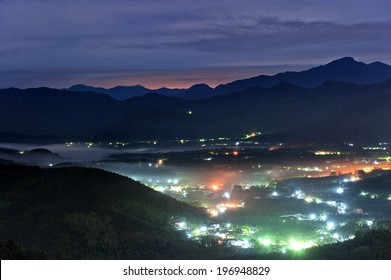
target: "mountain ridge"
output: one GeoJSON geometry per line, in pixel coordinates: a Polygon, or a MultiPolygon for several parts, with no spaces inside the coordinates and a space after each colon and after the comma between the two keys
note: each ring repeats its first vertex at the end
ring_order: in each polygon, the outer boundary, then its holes
{"type": "Polygon", "coordinates": [[[310,88],[318,86],[326,81],[331,80],[350,83],[359,85],[379,83],[386,80],[391,79],[391,66],[380,62],[375,62],[368,64],[354,60],[352,57],[344,57],[330,62],[324,65],[317,66],[303,71],[289,71],[276,74],[272,76],[262,75],[221,85],[215,88],[215,92],[218,94],[222,94],[236,90],[242,90],[251,86],[271,87],[281,82],[287,82],[299,86],[310,88]],[[340,77],[342,73],[344,76],[340,77]]]}
{"type": "MultiPolygon", "coordinates": [[[[264,134],[284,133],[306,127],[320,121],[342,106],[356,102],[364,101],[391,93],[391,80],[377,84],[360,86],[341,82],[329,81],[315,88],[305,88],[285,83],[281,83],[270,88],[250,88],[245,90],[198,100],[189,100],[152,93],[122,101],[115,100],[104,94],[74,92],[44,88],[20,90],[18,89],[0,90],[0,131],[8,133],[21,134],[33,136],[47,135],[68,140],[81,140],[98,138],[109,139],[103,132],[110,127],[117,127],[117,132],[111,131],[111,135],[120,135],[124,130],[131,136],[132,128],[140,131],[143,127],[150,127],[152,131],[161,132],[162,138],[167,139],[162,126],[158,128],[157,123],[163,124],[172,131],[177,131],[177,135],[169,134],[173,137],[181,139],[191,137],[195,137],[195,133],[187,133],[192,126],[199,127],[199,131],[208,131],[212,139],[220,130],[220,137],[240,137],[252,131],[260,131],[264,134]],[[155,115],[149,114],[148,118],[137,117],[124,119],[128,115],[138,111],[154,111],[155,115]],[[180,121],[182,117],[190,122],[183,126],[180,121]],[[163,115],[160,111],[168,111],[173,113],[163,115]],[[174,130],[177,125],[180,129],[174,130]],[[177,114],[175,119],[172,114],[177,114]]],[[[143,138],[148,141],[148,131],[144,129],[143,138]]]]}
{"type": "Polygon", "coordinates": [[[245,90],[254,87],[260,87],[267,88],[275,86],[281,83],[287,83],[303,87],[310,88],[319,86],[325,82],[331,80],[349,83],[359,85],[379,83],[386,80],[391,79],[391,66],[378,61],[366,64],[366,63],[357,61],[352,57],[343,57],[325,64],[301,71],[291,71],[281,72],[274,75],[262,75],[234,81],[225,84],[221,84],[213,88],[205,84],[197,84],[185,89],[180,89],[176,88],[172,89],[166,88],[150,89],[140,85],[128,86],[118,86],[111,88],[93,87],[80,84],[72,86],[67,90],[86,92],[90,91],[108,95],[117,100],[124,100],[132,97],[141,96],[150,92],[154,92],[159,94],[193,100],[208,98],[217,95],[226,94],[232,92],[245,90]]]}

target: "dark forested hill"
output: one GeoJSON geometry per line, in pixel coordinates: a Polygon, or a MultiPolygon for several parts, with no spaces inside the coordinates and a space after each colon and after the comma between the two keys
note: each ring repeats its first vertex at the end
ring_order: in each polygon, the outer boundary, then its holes
{"type": "Polygon", "coordinates": [[[223,94],[235,91],[241,91],[251,87],[272,87],[282,82],[304,87],[310,88],[318,86],[329,80],[361,85],[377,83],[391,79],[391,66],[389,65],[378,62],[367,64],[356,61],[350,57],[343,57],[345,58],[338,59],[327,64],[312,68],[304,71],[296,72],[286,72],[277,74],[273,76],[269,76],[263,75],[247,79],[236,81],[216,87],[214,94],[223,94]]]}
{"type": "Polygon", "coordinates": [[[172,198],[164,195],[128,178],[101,170],[82,168],[67,168],[45,169],[14,165],[0,165],[0,240],[12,240],[35,251],[44,252],[48,258],[83,259],[97,259],[176,258],[199,258],[202,250],[196,247],[173,229],[171,222],[174,217],[186,217],[190,220],[201,221],[205,218],[203,210],[191,207],[172,198]]]}
{"type": "Polygon", "coordinates": [[[368,145],[383,142],[390,142],[391,138],[391,120],[390,116],[391,108],[391,94],[343,106],[319,123],[297,133],[292,142],[294,146],[311,146],[315,145],[322,146],[341,146],[345,144],[350,143],[361,145],[368,145]]]}
{"type": "MultiPolygon", "coordinates": [[[[121,101],[115,100],[105,95],[96,93],[84,93],[43,88],[21,90],[12,88],[0,90],[0,138],[23,141],[23,134],[26,139],[57,139],[70,140],[101,139],[113,141],[120,140],[185,139],[224,137],[240,137],[252,131],[259,131],[264,135],[285,133],[301,129],[306,129],[331,117],[332,124],[324,127],[322,134],[331,131],[342,131],[334,135],[342,135],[347,132],[361,131],[365,141],[360,142],[383,140],[383,136],[377,132],[384,132],[378,120],[386,120],[387,108],[387,96],[391,95],[391,80],[377,84],[360,86],[341,82],[329,81],[315,88],[305,88],[285,83],[281,83],[270,88],[256,87],[200,100],[188,100],[151,93],[121,101]],[[384,96],[384,102],[365,102],[384,96]],[[364,117],[358,115],[371,111],[371,116],[364,117]],[[360,108],[354,109],[355,103],[361,103],[360,108]],[[368,130],[368,126],[377,129],[368,130]],[[348,122],[349,127],[343,125],[348,122]]],[[[310,141],[315,132],[306,136],[310,141]]]]}
{"type": "Polygon", "coordinates": [[[43,135],[51,135],[51,138],[74,139],[95,138],[109,140],[162,139],[211,137],[239,137],[251,131],[259,131],[265,134],[282,133],[308,127],[326,118],[336,110],[343,106],[391,94],[391,82],[362,86],[330,81],[312,89],[304,88],[287,84],[280,84],[271,88],[254,88],[201,100],[191,101],[152,93],[122,101],[118,101],[101,94],[72,92],[43,88],[22,90],[18,89],[0,90],[0,130],[9,135],[24,135],[28,138],[43,135]]]}

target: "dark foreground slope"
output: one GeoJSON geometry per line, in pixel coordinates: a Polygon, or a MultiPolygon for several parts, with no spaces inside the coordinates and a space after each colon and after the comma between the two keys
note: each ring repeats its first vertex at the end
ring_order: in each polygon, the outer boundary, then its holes
{"type": "Polygon", "coordinates": [[[356,239],[345,242],[315,248],[300,252],[264,254],[255,250],[242,251],[220,246],[212,236],[198,242],[190,241],[179,232],[175,231],[172,226],[172,217],[184,217],[196,223],[206,223],[203,212],[150,189],[128,178],[100,170],[84,168],[64,168],[46,169],[8,164],[0,164],[0,241],[0,259],[35,259],[39,258],[60,259],[290,259],[294,258],[305,259],[391,259],[391,233],[387,231],[374,231],[356,235],[356,239]]]}
{"type": "MultiPolygon", "coordinates": [[[[200,222],[204,217],[202,211],[170,198],[128,178],[100,170],[83,168],[63,168],[49,169],[12,165],[0,165],[0,240],[11,240],[38,253],[34,256],[46,256],[51,259],[57,258],[75,259],[166,259],[219,258],[217,250],[207,251],[174,230],[172,224],[172,217],[184,217],[200,222]]],[[[15,247],[12,243],[2,243],[2,248],[15,247]]],[[[35,255],[27,253],[28,258],[35,255]]]]}
{"type": "Polygon", "coordinates": [[[391,260],[391,232],[388,230],[373,230],[375,231],[364,232],[356,235],[355,239],[341,243],[327,245],[317,248],[313,248],[308,250],[303,258],[310,259],[324,259],[347,260],[352,259],[356,260],[360,259],[365,260],[369,259],[374,260],[391,260]]]}

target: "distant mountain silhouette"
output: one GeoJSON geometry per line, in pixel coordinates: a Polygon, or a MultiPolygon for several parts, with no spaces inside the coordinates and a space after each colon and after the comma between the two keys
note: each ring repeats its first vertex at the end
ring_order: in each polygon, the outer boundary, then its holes
{"type": "Polygon", "coordinates": [[[213,89],[207,85],[203,84],[198,84],[186,89],[171,89],[167,88],[153,89],[149,89],[139,85],[133,86],[119,86],[108,89],[83,85],[74,85],[68,89],[72,91],[93,92],[106,94],[117,100],[124,100],[129,98],[143,95],[152,92],[168,96],[177,97],[192,100],[207,98],[217,95],[225,94],[244,90],[255,87],[269,88],[277,85],[281,83],[286,83],[302,87],[311,88],[319,86],[328,81],[337,81],[359,85],[379,83],[391,79],[391,66],[380,62],[376,62],[368,64],[354,60],[352,57],[345,57],[333,61],[327,64],[309,69],[304,71],[296,72],[289,71],[271,76],[263,75],[241,80],[237,80],[229,83],[220,85],[213,89]]]}
{"type": "MultiPolygon", "coordinates": [[[[48,135],[63,139],[101,139],[114,140],[118,137],[122,140],[215,137],[239,137],[251,131],[259,131],[266,135],[282,135],[286,136],[292,132],[296,135],[298,130],[310,127],[328,118],[341,107],[391,94],[391,80],[383,81],[391,76],[391,66],[377,62],[366,64],[347,57],[332,62],[326,65],[313,68],[306,71],[281,73],[274,76],[261,76],[220,86],[213,90],[207,85],[199,84],[183,90],[162,88],[153,92],[141,86],[127,87],[116,87],[109,90],[78,85],[73,88],[84,92],[43,88],[21,90],[13,88],[0,90],[0,132],[0,139],[24,138],[15,135],[29,135],[33,137],[48,135]],[[377,80],[382,82],[373,85],[377,80]]],[[[341,133],[335,133],[334,137],[348,133],[349,129],[342,129],[341,133]]],[[[366,122],[361,122],[354,125],[354,131],[366,122]]],[[[376,136],[366,136],[365,139],[383,139],[376,136]]],[[[337,129],[328,125],[330,131],[337,129]]],[[[339,130],[344,123],[340,122],[339,130]]],[[[374,104],[375,108],[382,104],[374,104]]],[[[363,130],[370,132],[365,126],[363,130]]]]}
{"type": "Polygon", "coordinates": [[[21,134],[11,133],[1,132],[0,130],[0,142],[11,143],[17,142],[18,143],[25,143],[23,142],[30,143],[56,143],[61,141],[58,137],[47,135],[42,135],[34,136],[21,134]]]}
{"type": "MultiPolygon", "coordinates": [[[[173,102],[162,96],[154,95],[148,95],[151,104],[154,99],[159,99],[160,108],[167,108],[171,112],[154,109],[144,112],[133,112],[98,134],[98,139],[113,139],[117,138],[133,140],[148,136],[153,138],[162,139],[216,137],[216,134],[221,136],[238,137],[251,131],[260,131],[266,134],[284,133],[302,128],[306,128],[310,125],[318,122],[327,117],[342,106],[366,100],[377,97],[391,94],[391,81],[374,85],[359,86],[330,81],[314,89],[308,89],[286,84],[280,84],[269,89],[257,88],[248,89],[242,92],[232,93],[203,100],[180,103],[178,99],[172,99],[177,102],[173,107],[173,102]],[[186,108],[192,111],[192,116],[188,114],[186,108]]],[[[140,101],[146,97],[140,97],[140,101]]]]}
{"type": "Polygon", "coordinates": [[[0,148],[0,158],[6,160],[14,162],[32,165],[39,165],[43,166],[54,165],[58,163],[63,162],[65,158],[56,153],[51,152],[51,151],[44,148],[38,148],[28,151],[22,151],[9,148],[0,148]]]}
{"type": "Polygon", "coordinates": [[[157,93],[163,95],[182,98],[191,100],[196,99],[200,99],[210,97],[213,90],[212,88],[205,84],[198,84],[194,85],[187,89],[171,89],[167,88],[151,89],[146,88],[140,85],[132,86],[119,86],[107,89],[99,87],[93,87],[79,84],[70,87],[69,90],[73,91],[86,92],[93,92],[105,94],[117,100],[125,100],[133,97],[137,97],[142,96],[148,93],[157,93]]]}
{"type": "Polygon", "coordinates": [[[271,87],[283,82],[303,87],[312,88],[320,85],[329,80],[344,82],[360,85],[377,83],[391,79],[391,66],[389,65],[378,62],[367,64],[355,61],[352,57],[345,57],[321,66],[315,67],[305,71],[280,73],[272,76],[263,75],[247,79],[236,81],[216,87],[214,91],[215,94],[223,94],[235,91],[241,91],[251,87],[271,87]]]}
{"type": "Polygon", "coordinates": [[[79,139],[94,138],[115,140],[116,137],[129,140],[142,139],[194,138],[205,137],[239,137],[251,131],[259,131],[265,134],[285,133],[307,127],[324,119],[340,107],[386,95],[391,94],[391,81],[370,85],[361,86],[338,82],[330,81],[315,88],[305,88],[283,83],[270,88],[251,88],[246,90],[199,100],[187,100],[151,93],[122,101],[118,101],[101,94],[64,91],[45,88],[20,90],[16,89],[0,90],[0,131],[32,135],[52,135],[65,139],[79,139]]]}
{"type": "Polygon", "coordinates": [[[110,126],[102,131],[97,135],[97,139],[102,140],[108,140],[112,139],[123,140],[144,140],[146,135],[151,139],[170,140],[179,138],[194,139],[208,137],[217,137],[224,134],[224,124],[222,120],[214,120],[203,115],[176,112],[174,111],[152,110],[137,110],[127,115],[118,122],[110,126]]]}
{"type": "Polygon", "coordinates": [[[27,89],[23,90],[12,88],[0,90],[0,131],[17,134],[24,134],[32,136],[47,135],[52,135],[61,138],[65,137],[68,138],[84,136],[82,137],[89,137],[94,134],[97,130],[101,129],[122,117],[128,113],[126,106],[119,106],[119,102],[103,94],[89,93],[81,94],[77,92],[64,91],[46,88],[27,89]]]}
{"type": "Polygon", "coordinates": [[[292,146],[343,146],[349,143],[356,145],[365,145],[376,144],[382,142],[391,142],[391,120],[390,116],[391,108],[391,94],[360,102],[347,105],[340,108],[324,120],[309,128],[301,131],[296,134],[291,142],[292,146]]]}

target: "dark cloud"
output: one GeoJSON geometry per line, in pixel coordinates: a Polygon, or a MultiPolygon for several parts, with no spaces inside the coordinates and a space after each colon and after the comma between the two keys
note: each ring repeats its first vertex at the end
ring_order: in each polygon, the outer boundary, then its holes
{"type": "Polygon", "coordinates": [[[173,72],[181,84],[199,82],[228,81],[254,72],[254,67],[261,71],[269,68],[261,65],[276,65],[275,72],[291,70],[289,65],[304,65],[325,63],[332,59],[348,55],[367,62],[378,60],[391,64],[389,52],[391,28],[391,1],[385,0],[363,1],[346,0],[334,1],[290,0],[200,1],[169,0],[161,1],[119,0],[115,1],[91,0],[26,0],[0,1],[0,70],[8,79],[0,78],[0,88],[12,84],[16,86],[36,86],[38,82],[42,85],[63,86],[66,81],[72,84],[76,77],[79,82],[111,85],[116,82],[138,83],[135,78],[146,85],[150,84],[173,85],[173,72]],[[166,79],[155,78],[154,74],[170,77],[166,79]],[[100,68],[98,77],[95,70],[100,68]],[[74,69],[69,74],[66,69],[74,69]],[[203,68],[206,75],[201,74],[203,68]],[[197,80],[206,77],[206,80],[197,80]]]}

